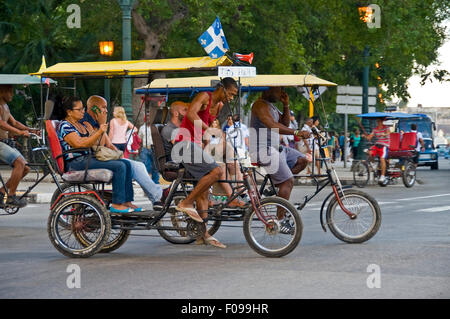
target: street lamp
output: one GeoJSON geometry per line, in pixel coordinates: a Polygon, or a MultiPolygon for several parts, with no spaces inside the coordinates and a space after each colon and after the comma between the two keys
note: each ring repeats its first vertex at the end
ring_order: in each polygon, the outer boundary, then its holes
{"type": "MultiPolygon", "coordinates": [[[[114,42],[112,41],[99,41],[99,45],[100,55],[106,58],[107,60],[107,57],[111,57],[113,55],[114,51],[114,42]]],[[[105,76],[104,87],[104,97],[106,100],[108,104],[109,107],[110,103],[110,79],[106,77],[105,76]]]]}
{"type": "Polygon", "coordinates": [[[99,45],[100,53],[102,56],[112,56],[114,51],[114,42],[112,41],[99,41],[99,45]]]}
{"type": "MultiPolygon", "coordinates": [[[[370,50],[368,45],[365,45],[363,53],[363,61],[364,65],[363,70],[362,85],[363,89],[362,104],[362,114],[368,113],[368,93],[369,71],[369,62],[368,64],[369,50],[370,50]]],[[[372,20],[373,11],[371,7],[366,6],[362,6],[357,8],[360,16],[360,20],[361,20],[365,23],[372,20]]],[[[365,155],[362,150],[367,146],[365,140],[361,140],[358,150],[358,155],[359,159],[364,159],[365,155]]],[[[368,120],[363,118],[362,121],[362,125],[367,133],[369,128],[369,124],[368,120]]]]}

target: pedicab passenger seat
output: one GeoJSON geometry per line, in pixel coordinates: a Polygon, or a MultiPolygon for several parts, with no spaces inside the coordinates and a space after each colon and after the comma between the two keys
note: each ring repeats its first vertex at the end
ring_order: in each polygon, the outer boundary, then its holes
{"type": "MultiPolygon", "coordinates": [[[[417,140],[417,136],[415,132],[406,132],[408,133],[403,133],[403,136],[401,136],[401,140],[399,149],[397,150],[389,148],[389,158],[407,158],[412,157],[415,155],[416,151],[415,151],[417,140]]],[[[392,134],[396,134],[400,135],[400,133],[391,133],[391,137],[392,139],[392,134]]]]}
{"type": "Polygon", "coordinates": [[[184,168],[180,164],[172,161],[168,161],[166,152],[161,135],[161,132],[164,126],[165,125],[159,124],[151,124],[151,130],[153,145],[154,153],[158,170],[162,176],[166,181],[171,182],[175,180],[178,176],[179,170],[184,168]]]}
{"type": "Polygon", "coordinates": [[[113,175],[113,171],[106,169],[88,169],[87,172],[85,170],[71,171],[66,171],[66,168],[63,155],[69,153],[79,151],[91,151],[87,148],[81,149],[73,149],[63,152],[55,129],[59,123],[59,121],[46,120],[46,128],[49,144],[52,154],[53,159],[56,161],[56,168],[64,181],[72,183],[81,183],[85,182],[94,183],[107,183],[111,182],[113,175]]]}

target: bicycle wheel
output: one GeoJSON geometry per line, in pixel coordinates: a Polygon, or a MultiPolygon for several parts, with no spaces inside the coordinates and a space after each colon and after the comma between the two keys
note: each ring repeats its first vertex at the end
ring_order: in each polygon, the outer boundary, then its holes
{"type": "Polygon", "coordinates": [[[414,163],[408,160],[404,165],[404,169],[402,173],[402,180],[405,186],[408,188],[412,187],[415,183],[416,179],[416,167],[414,163]]]}
{"type": "MultiPolygon", "coordinates": [[[[167,227],[187,228],[187,222],[190,218],[185,214],[181,212],[176,210],[175,207],[180,202],[186,197],[185,193],[181,192],[177,192],[173,197],[172,202],[173,204],[169,207],[168,211],[161,219],[158,223],[158,226],[167,227]]],[[[189,244],[195,241],[197,239],[188,235],[187,230],[177,230],[157,229],[160,236],[169,242],[175,244],[189,244]]],[[[209,220],[207,225],[208,233],[211,235],[215,234],[218,230],[221,224],[221,220],[209,220]]]]}
{"type": "Polygon", "coordinates": [[[353,176],[354,182],[358,187],[362,188],[366,186],[367,185],[370,178],[370,174],[369,167],[367,163],[362,161],[358,161],[358,163],[354,166],[353,171],[353,176]]]}
{"type": "Polygon", "coordinates": [[[340,193],[340,198],[345,208],[352,213],[356,215],[356,218],[352,219],[343,211],[335,196],[331,199],[326,212],[326,219],[330,230],[334,236],[343,241],[349,243],[361,243],[367,241],[375,235],[380,227],[381,223],[381,212],[378,204],[375,199],[363,192],[356,190],[350,189],[344,191],[344,194],[340,193]]]}
{"type": "Polygon", "coordinates": [[[78,258],[83,257],[89,257],[100,251],[109,238],[111,226],[111,221],[108,213],[105,208],[97,199],[84,195],[74,195],[63,198],[53,209],[48,219],[47,229],[50,240],[54,247],[65,256],[78,258]],[[69,228],[61,219],[69,222],[69,228]]]}
{"type": "MultiPolygon", "coordinates": [[[[129,236],[131,232],[130,230],[115,229],[111,229],[110,234],[108,239],[101,249],[100,249],[99,253],[108,253],[118,249],[125,243],[129,236]]],[[[82,244],[86,247],[92,244],[90,238],[83,233],[76,233],[76,237],[80,242],[82,244]]]]}
{"type": "Polygon", "coordinates": [[[261,205],[257,208],[262,211],[262,215],[266,216],[267,226],[258,218],[254,209],[252,209],[245,215],[243,225],[244,234],[249,246],[259,254],[266,257],[281,257],[286,255],[293,251],[297,246],[301,239],[303,229],[303,225],[299,214],[293,205],[288,201],[279,197],[269,197],[261,200],[261,205]],[[280,221],[277,216],[280,212],[285,216],[280,221]]]}

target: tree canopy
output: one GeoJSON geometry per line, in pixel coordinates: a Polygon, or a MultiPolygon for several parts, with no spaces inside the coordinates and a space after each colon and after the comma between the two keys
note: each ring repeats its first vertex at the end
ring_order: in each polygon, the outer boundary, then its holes
{"type": "MultiPolygon", "coordinates": [[[[211,0],[135,0],[133,9],[132,59],[201,56],[206,54],[196,40],[212,23],[217,15],[220,19],[232,52],[247,53],[254,52],[254,65],[259,73],[310,73],[339,84],[361,85],[362,70],[364,65],[363,50],[367,45],[370,53],[368,60],[370,67],[369,85],[380,87],[384,99],[395,97],[408,100],[407,81],[414,74],[422,75],[426,79],[433,76],[439,80],[449,79],[445,69],[430,75],[425,68],[437,60],[437,49],[443,44],[447,32],[441,23],[450,16],[450,2],[443,0],[376,1],[326,0],[285,0],[281,1],[259,0],[231,0],[227,1],[211,0]],[[381,9],[381,28],[369,28],[359,17],[358,6],[376,3],[381,9]]],[[[3,0],[0,4],[0,73],[26,73],[38,70],[41,63],[41,56],[45,55],[48,65],[68,61],[94,61],[103,59],[98,55],[98,40],[115,40],[115,52],[111,60],[121,60],[122,13],[117,1],[49,0],[28,1],[24,0],[3,0]],[[66,22],[70,14],[66,9],[71,3],[80,5],[81,28],[69,28],[66,22]]],[[[296,110],[306,113],[307,101],[296,90],[290,90],[291,100],[296,110]]],[[[331,114],[335,110],[336,90],[328,90],[323,97],[326,110],[331,114]]],[[[91,94],[103,91],[102,83],[79,86],[82,94],[91,94]]],[[[121,89],[118,82],[113,87],[113,96],[121,96],[114,92],[121,89]]]]}

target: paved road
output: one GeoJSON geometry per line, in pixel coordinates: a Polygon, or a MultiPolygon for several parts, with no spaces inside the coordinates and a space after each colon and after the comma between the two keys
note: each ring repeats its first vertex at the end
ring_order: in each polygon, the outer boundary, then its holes
{"type": "MultiPolygon", "coordinates": [[[[304,233],[299,247],[288,256],[278,259],[263,258],[248,247],[240,227],[222,227],[216,235],[229,247],[223,250],[202,246],[169,244],[154,232],[134,232],[125,245],[113,253],[96,255],[88,259],[68,259],[55,250],[48,240],[46,229],[48,204],[31,205],[13,216],[0,216],[0,298],[245,298],[450,298],[450,166],[448,161],[442,162],[440,171],[431,171],[427,168],[420,168],[417,175],[423,182],[407,190],[401,183],[384,188],[372,187],[363,189],[377,199],[382,209],[383,219],[381,228],[376,236],[364,244],[350,245],[341,242],[328,232],[324,233],[320,227],[318,214],[321,203],[327,192],[323,191],[303,210],[304,233]],[[68,289],[67,278],[74,273],[66,271],[74,264],[80,267],[80,288],[68,289]]],[[[295,187],[293,197],[299,198],[313,191],[313,187],[295,187]]],[[[240,226],[240,222],[227,225],[240,226]]]]}

